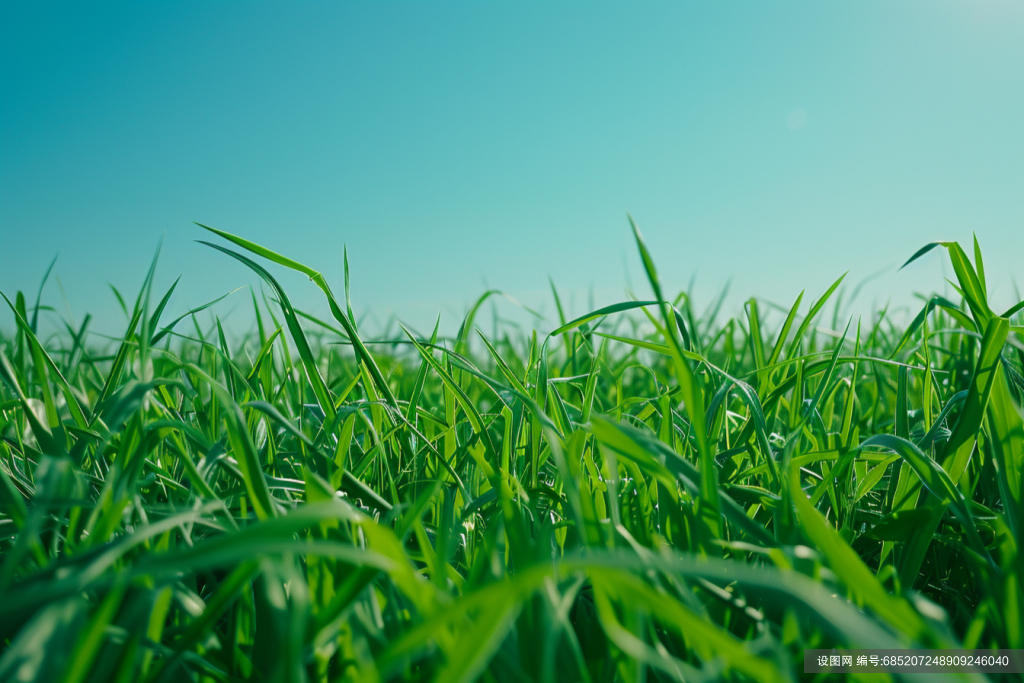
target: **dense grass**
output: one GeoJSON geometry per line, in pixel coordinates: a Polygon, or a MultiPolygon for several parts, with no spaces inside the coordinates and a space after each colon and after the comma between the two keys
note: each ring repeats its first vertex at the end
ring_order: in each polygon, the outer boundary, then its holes
{"type": "Polygon", "coordinates": [[[0,339],[0,648],[0,681],[524,681],[803,680],[801,651],[808,647],[1022,647],[1022,463],[1021,305],[999,315],[988,307],[981,251],[971,261],[956,243],[935,244],[951,258],[961,302],[933,297],[909,326],[894,324],[882,312],[870,321],[823,320],[834,308],[840,281],[809,305],[798,299],[789,311],[770,315],[752,298],[740,319],[694,311],[685,295],[666,300],[650,253],[634,228],[652,290],[647,301],[628,301],[564,323],[549,335],[482,334],[471,309],[457,337],[360,339],[347,294],[339,301],[318,272],[237,237],[213,230],[227,267],[262,277],[268,296],[253,301],[259,326],[232,347],[219,323],[205,330],[197,317],[163,321],[168,295],[151,292],[152,270],[133,307],[123,341],[103,349],[81,328],[38,340],[39,308],[19,294],[9,302],[14,333],[0,339]],[[284,267],[305,273],[327,298],[334,320],[321,322],[294,310],[272,274],[284,267]]]}

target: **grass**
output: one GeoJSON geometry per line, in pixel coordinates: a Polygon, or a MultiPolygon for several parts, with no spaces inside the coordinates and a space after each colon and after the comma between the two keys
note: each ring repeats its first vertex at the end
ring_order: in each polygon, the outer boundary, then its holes
{"type": "Polygon", "coordinates": [[[838,334],[821,332],[842,278],[807,307],[801,299],[775,324],[752,298],[739,319],[694,311],[685,293],[669,300],[661,288],[652,254],[633,225],[651,289],[648,301],[625,301],[562,324],[549,335],[483,334],[473,323],[483,297],[450,340],[404,333],[376,344],[360,339],[347,290],[340,301],[317,271],[235,236],[209,228],[211,247],[260,276],[270,296],[253,300],[258,326],[232,347],[219,321],[205,330],[195,314],[168,323],[162,316],[171,294],[152,293],[153,268],[135,302],[122,340],[107,348],[89,343],[88,324],[39,340],[39,304],[8,298],[13,332],[0,340],[0,681],[614,681],[801,680],[804,647],[1022,648],[1022,468],[1024,456],[1021,304],[999,315],[988,306],[981,250],[971,260],[955,242],[928,245],[948,252],[961,301],[934,296],[908,326],[880,314],[867,323],[832,320],[838,334]],[[305,273],[326,298],[334,320],[324,323],[294,309],[273,275],[285,268],[305,273]]]}

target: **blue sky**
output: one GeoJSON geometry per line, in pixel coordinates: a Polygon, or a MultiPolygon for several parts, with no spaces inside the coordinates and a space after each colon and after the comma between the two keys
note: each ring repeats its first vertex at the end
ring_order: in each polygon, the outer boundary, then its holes
{"type": "MultiPolygon", "coordinates": [[[[730,280],[734,303],[753,295],[787,306],[804,287],[811,299],[847,269],[850,283],[881,272],[862,292],[863,303],[909,304],[912,293],[943,287],[941,255],[897,273],[897,266],[928,240],[980,237],[995,308],[1009,307],[1024,281],[1024,6],[1020,2],[699,3],[198,3],[0,2],[0,290],[33,292],[52,257],[73,317],[92,311],[99,329],[115,333],[123,324],[107,282],[134,294],[162,237],[158,288],[183,275],[171,309],[179,313],[255,279],[239,265],[199,244],[194,220],[235,232],[319,269],[341,291],[343,244],[350,250],[355,308],[382,321],[392,314],[423,328],[440,312],[451,327],[485,287],[499,288],[555,318],[546,278],[551,274],[573,312],[623,299],[626,286],[647,295],[625,214],[637,218],[670,289],[695,279],[697,303],[703,306],[730,280]]],[[[326,310],[312,283],[280,273],[296,304],[318,313],[326,310]]],[[[221,313],[245,321],[243,292],[220,304],[221,313]]],[[[43,300],[67,311],[55,280],[43,300]]]]}

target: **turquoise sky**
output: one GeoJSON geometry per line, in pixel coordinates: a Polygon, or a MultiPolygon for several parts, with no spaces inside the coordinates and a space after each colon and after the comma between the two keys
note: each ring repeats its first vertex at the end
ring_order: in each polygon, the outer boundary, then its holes
{"type": "MultiPolygon", "coordinates": [[[[423,328],[440,312],[451,326],[485,287],[497,287],[546,313],[550,329],[556,319],[546,280],[551,274],[573,312],[623,299],[625,286],[648,295],[625,216],[630,210],[646,235],[664,279],[674,289],[695,279],[699,307],[731,279],[735,302],[752,295],[788,305],[804,287],[815,297],[846,269],[851,284],[882,271],[860,294],[864,303],[908,303],[913,292],[943,287],[940,253],[897,274],[896,267],[918,248],[935,239],[982,240],[994,309],[1015,303],[1014,283],[1024,290],[1024,4],[1019,2],[635,3],[192,3],[0,2],[0,291],[34,291],[51,258],[76,321],[90,310],[100,329],[114,333],[124,325],[107,282],[133,295],[162,236],[158,286],[183,276],[171,309],[178,313],[255,279],[242,266],[192,241],[205,238],[193,220],[241,234],[321,270],[340,292],[343,244],[350,250],[355,309],[383,323],[392,314],[423,328]]],[[[326,310],[312,283],[276,270],[298,305],[318,313],[326,310]]],[[[242,322],[245,292],[223,301],[217,311],[242,322]]],[[[55,279],[50,281],[43,301],[67,311],[55,279]]]]}

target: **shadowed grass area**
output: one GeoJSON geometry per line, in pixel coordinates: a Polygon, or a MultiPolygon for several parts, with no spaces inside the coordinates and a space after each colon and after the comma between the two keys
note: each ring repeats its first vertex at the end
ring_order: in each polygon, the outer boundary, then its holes
{"type": "MultiPolygon", "coordinates": [[[[485,334],[473,324],[484,295],[451,339],[415,335],[363,341],[351,312],[347,274],[342,302],[316,270],[212,227],[210,246],[260,277],[271,295],[255,305],[257,327],[232,345],[220,322],[204,330],[194,312],[167,325],[161,318],[171,293],[153,293],[151,267],[121,342],[102,349],[87,343],[87,323],[45,340],[37,338],[40,305],[5,298],[16,327],[0,343],[0,681],[622,681],[801,680],[804,647],[1024,648],[1021,472],[1024,462],[1021,304],[1000,314],[989,307],[981,251],[971,260],[955,242],[927,245],[948,251],[961,301],[934,296],[907,326],[885,317],[819,327],[841,279],[806,307],[799,297],[783,319],[769,325],[755,298],[733,320],[695,311],[685,293],[670,299],[661,288],[653,252],[632,225],[651,288],[646,300],[624,302],[566,321],[549,335],[485,334]],[[306,274],[327,299],[334,320],[325,323],[294,309],[274,275],[285,268],[306,274]]],[[[942,674],[904,676],[936,682],[942,674]]]]}

